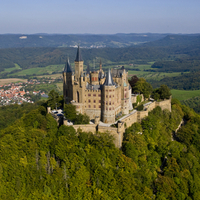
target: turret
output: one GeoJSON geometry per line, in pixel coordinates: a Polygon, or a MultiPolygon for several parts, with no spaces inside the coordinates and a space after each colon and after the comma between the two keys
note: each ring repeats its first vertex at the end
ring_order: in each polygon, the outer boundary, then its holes
{"type": "Polygon", "coordinates": [[[80,48],[78,45],[77,53],[75,61],[75,81],[78,81],[80,77],[82,72],[83,72],[83,62],[80,50],[80,48]]]}
{"type": "Polygon", "coordinates": [[[73,93],[71,85],[72,85],[72,71],[71,66],[69,61],[69,57],[68,59],[65,66],[63,73],[63,94],[65,103],[69,103],[73,98],[72,92],[73,93]]]}
{"type": "Polygon", "coordinates": [[[114,123],[115,121],[115,88],[115,84],[112,78],[111,74],[110,69],[109,69],[107,74],[105,82],[103,86],[102,95],[102,100],[103,98],[101,109],[102,117],[102,121],[105,123],[114,123]]]}

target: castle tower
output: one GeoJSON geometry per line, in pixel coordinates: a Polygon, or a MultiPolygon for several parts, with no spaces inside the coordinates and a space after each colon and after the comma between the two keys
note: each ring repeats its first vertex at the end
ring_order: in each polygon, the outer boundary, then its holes
{"type": "Polygon", "coordinates": [[[73,90],[72,86],[73,82],[72,70],[70,65],[69,58],[68,59],[65,66],[63,73],[63,90],[64,102],[66,103],[70,103],[71,100],[73,100],[73,90]]]}
{"type": "Polygon", "coordinates": [[[102,121],[105,123],[114,123],[115,121],[115,89],[115,85],[111,75],[110,69],[109,69],[107,74],[105,82],[102,89],[102,98],[101,115],[102,121]]]}
{"type": "Polygon", "coordinates": [[[78,45],[77,53],[75,61],[75,81],[79,81],[79,79],[81,75],[82,72],[83,74],[83,62],[80,50],[80,48],[78,45]]]}
{"type": "Polygon", "coordinates": [[[102,62],[100,58],[100,60],[99,71],[102,71],[102,62]]]}

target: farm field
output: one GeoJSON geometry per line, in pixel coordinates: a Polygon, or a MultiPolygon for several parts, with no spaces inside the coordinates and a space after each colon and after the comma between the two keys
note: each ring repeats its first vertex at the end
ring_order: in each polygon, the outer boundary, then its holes
{"type": "Polygon", "coordinates": [[[172,96],[172,97],[177,99],[181,101],[181,100],[185,100],[190,98],[200,96],[200,90],[173,90],[175,89],[171,90],[172,96]]]}
{"type": "Polygon", "coordinates": [[[9,84],[10,83],[23,82],[27,82],[27,79],[22,79],[14,78],[11,78],[7,79],[0,79],[0,85],[9,84]]]}
{"type": "Polygon", "coordinates": [[[62,78],[62,73],[58,73],[58,74],[44,75],[36,76],[39,78],[62,78]]]}
{"type": "Polygon", "coordinates": [[[7,73],[11,72],[15,70],[21,70],[21,67],[17,64],[15,62],[15,67],[11,68],[5,68],[4,71],[0,72],[0,74],[7,73]]]}
{"type": "Polygon", "coordinates": [[[34,75],[32,76],[37,75],[41,75],[45,73],[52,74],[54,72],[60,72],[60,74],[63,70],[64,66],[64,64],[60,64],[62,65],[51,65],[44,67],[39,68],[41,67],[32,68],[23,70],[22,70],[18,72],[12,74],[12,75],[21,76],[30,75],[30,76],[34,75]]]}

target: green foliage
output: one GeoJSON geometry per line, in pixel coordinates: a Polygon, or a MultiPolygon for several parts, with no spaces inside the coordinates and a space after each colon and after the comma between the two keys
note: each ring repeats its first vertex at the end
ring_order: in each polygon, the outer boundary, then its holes
{"type": "Polygon", "coordinates": [[[77,114],[76,110],[76,106],[75,106],[71,104],[65,104],[64,111],[65,118],[74,122],[74,124],[89,124],[90,119],[89,116],[88,116],[85,114],[80,114],[82,113],[77,114]]]}
{"type": "Polygon", "coordinates": [[[76,114],[77,114],[76,110],[76,106],[75,106],[71,104],[65,104],[64,109],[64,115],[66,118],[67,119],[73,121],[76,119],[76,114]]]}
{"type": "Polygon", "coordinates": [[[54,90],[51,90],[48,95],[48,99],[47,103],[48,107],[51,107],[51,109],[54,109],[59,107],[62,106],[63,102],[63,96],[59,96],[59,93],[54,90]]]}
{"type": "Polygon", "coordinates": [[[133,91],[136,93],[140,93],[144,95],[144,98],[149,98],[150,95],[153,89],[150,83],[147,83],[145,79],[143,78],[138,78],[140,79],[136,82],[134,88],[133,86],[133,91]]]}
{"type": "Polygon", "coordinates": [[[137,95],[136,104],[141,103],[142,100],[142,96],[141,95],[137,95]]]}
{"type": "Polygon", "coordinates": [[[169,99],[171,95],[171,94],[170,90],[167,85],[161,85],[160,88],[156,89],[152,92],[152,96],[155,100],[164,99],[169,99]]]}

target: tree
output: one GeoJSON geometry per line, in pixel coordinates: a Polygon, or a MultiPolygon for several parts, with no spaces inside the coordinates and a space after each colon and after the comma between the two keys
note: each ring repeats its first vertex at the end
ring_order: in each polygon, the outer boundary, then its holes
{"type": "Polygon", "coordinates": [[[170,90],[167,85],[161,85],[160,88],[155,89],[152,93],[152,97],[156,100],[161,99],[169,99],[171,95],[171,94],[170,90]]]}
{"type": "Polygon", "coordinates": [[[55,107],[60,107],[61,105],[60,100],[61,100],[59,96],[59,93],[54,90],[51,90],[48,95],[48,98],[47,105],[53,109],[57,108],[55,107]]]}
{"type": "Polygon", "coordinates": [[[170,89],[169,89],[167,85],[161,85],[159,90],[160,98],[163,99],[169,99],[171,95],[170,89]]]}
{"type": "Polygon", "coordinates": [[[138,78],[140,79],[136,82],[134,88],[133,86],[133,91],[137,93],[142,93],[144,96],[144,98],[149,98],[150,95],[153,89],[150,83],[146,82],[147,81],[143,78],[138,78]]]}
{"type": "Polygon", "coordinates": [[[70,121],[74,121],[76,117],[77,112],[76,111],[76,106],[75,106],[71,104],[66,104],[64,108],[64,115],[66,118],[67,119],[72,120],[70,121]]]}

